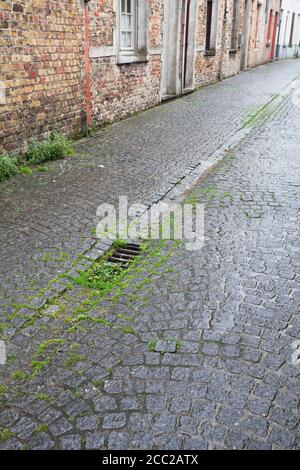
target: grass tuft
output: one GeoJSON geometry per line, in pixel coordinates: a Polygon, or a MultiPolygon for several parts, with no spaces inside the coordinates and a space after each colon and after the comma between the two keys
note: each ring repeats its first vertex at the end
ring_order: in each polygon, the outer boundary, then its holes
{"type": "Polygon", "coordinates": [[[68,156],[73,154],[73,150],[72,145],[70,140],[57,132],[53,132],[48,138],[40,142],[34,139],[31,140],[28,149],[26,153],[26,162],[33,164],[38,164],[43,162],[61,159],[68,156]]]}
{"type": "Polygon", "coordinates": [[[17,171],[16,158],[13,157],[7,154],[1,154],[0,157],[0,182],[11,176],[12,176],[17,173],[17,171]]]}

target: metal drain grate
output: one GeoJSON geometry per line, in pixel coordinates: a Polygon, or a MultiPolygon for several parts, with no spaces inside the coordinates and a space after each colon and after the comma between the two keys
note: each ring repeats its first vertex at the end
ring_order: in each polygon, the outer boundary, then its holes
{"type": "Polygon", "coordinates": [[[108,259],[107,261],[112,263],[116,263],[122,265],[123,267],[127,267],[129,263],[130,262],[137,256],[141,254],[141,249],[139,245],[130,243],[118,248],[116,248],[116,249],[108,259]]]}

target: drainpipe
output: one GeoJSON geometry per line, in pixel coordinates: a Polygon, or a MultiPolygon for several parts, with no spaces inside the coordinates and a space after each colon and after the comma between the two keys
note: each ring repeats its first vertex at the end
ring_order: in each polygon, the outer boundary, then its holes
{"type": "Polygon", "coordinates": [[[90,125],[91,119],[91,72],[89,56],[89,17],[88,4],[90,0],[84,0],[84,17],[85,39],[85,74],[86,78],[85,89],[85,94],[86,116],[86,125],[87,129],[90,125]]]}

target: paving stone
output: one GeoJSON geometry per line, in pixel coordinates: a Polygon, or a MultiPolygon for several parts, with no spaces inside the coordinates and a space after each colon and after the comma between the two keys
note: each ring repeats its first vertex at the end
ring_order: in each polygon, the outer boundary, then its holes
{"type": "Polygon", "coordinates": [[[60,436],[64,434],[68,431],[72,429],[72,425],[64,418],[60,418],[60,419],[56,421],[49,426],[49,429],[54,436],[60,436]]]}
{"type": "Polygon", "coordinates": [[[295,440],[295,435],[294,437],[291,433],[284,429],[277,427],[273,429],[272,430],[268,438],[268,443],[272,444],[272,448],[281,449],[287,449],[292,447],[295,440]]]}
{"type": "Polygon", "coordinates": [[[96,412],[100,412],[106,410],[114,410],[117,408],[117,404],[115,398],[107,396],[103,396],[99,397],[95,397],[93,400],[94,407],[96,412]]]}
{"type": "Polygon", "coordinates": [[[126,422],[126,414],[124,413],[110,413],[112,414],[104,415],[103,424],[103,429],[115,429],[122,428],[125,426],[126,422]]]}
{"type": "Polygon", "coordinates": [[[170,341],[158,340],[156,343],[155,350],[156,352],[167,353],[176,353],[176,342],[174,341],[170,341]]]}
{"type": "Polygon", "coordinates": [[[130,445],[130,438],[128,434],[123,432],[111,432],[109,435],[108,444],[108,448],[114,450],[128,450],[128,449],[130,445]]]}
{"type": "Polygon", "coordinates": [[[63,450],[77,450],[81,448],[81,440],[79,435],[69,435],[61,439],[60,440],[60,448],[63,450]]]}
{"type": "Polygon", "coordinates": [[[86,449],[95,450],[99,449],[97,450],[103,449],[104,445],[104,435],[98,432],[93,432],[95,433],[86,433],[85,440],[85,447],[86,449]]]}
{"type": "Polygon", "coordinates": [[[76,426],[80,431],[84,431],[93,430],[97,429],[99,422],[99,417],[96,415],[92,415],[94,416],[86,416],[78,418],[77,418],[76,422],[76,426]]]}
{"type": "Polygon", "coordinates": [[[299,74],[298,60],[272,63],[251,72],[251,81],[246,73],[169,104],[166,117],[164,106],[123,122],[76,144],[86,155],[84,161],[75,154],[71,162],[54,162],[41,187],[35,176],[15,186],[8,205],[5,193],[11,182],[0,184],[1,222],[0,307],[12,320],[9,326],[8,363],[0,374],[7,388],[1,396],[0,427],[12,430],[13,436],[0,445],[1,449],[35,448],[140,449],[293,449],[299,447],[299,370],[291,363],[292,343],[299,335],[299,235],[299,109],[290,98],[265,123],[257,122],[243,141],[206,177],[193,186],[193,197],[205,205],[205,246],[200,250],[187,251],[184,245],[171,240],[163,244],[152,243],[157,256],[149,248],[137,276],[123,277],[126,287],[120,296],[114,291],[101,296],[70,281],[68,291],[64,282],[58,282],[53,292],[47,282],[79,263],[84,270],[92,261],[83,262],[96,242],[93,258],[106,246],[90,238],[97,205],[103,202],[117,203],[119,194],[126,194],[131,202],[146,202],[171,189],[174,203],[184,186],[175,184],[186,174],[207,160],[239,128],[250,108],[264,106],[267,98],[278,93],[299,74]],[[35,307],[43,305],[44,299],[39,293],[41,288],[49,295],[56,293],[55,304],[38,312],[27,307],[28,295],[35,295],[35,307]],[[13,213],[15,207],[24,208],[32,229],[24,238],[21,219],[13,213]],[[68,255],[63,263],[46,263],[44,254],[55,249],[68,255]],[[158,352],[149,352],[149,341],[157,337],[158,352]],[[105,160],[106,174],[98,170],[99,160],[105,160]],[[18,314],[6,304],[22,304],[18,314]],[[38,372],[32,376],[32,360],[37,360],[38,372]],[[182,344],[176,353],[176,342],[166,338],[177,338],[182,344]],[[50,343],[55,338],[65,340],[60,344],[50,343]],[[128,334],[129,325],[136,334],[128,334]]]}
{"type": "Polygon", "coordinates": [[[163,434],[163,433],[175,431],[176,424],[176,420],[175,416],[162,415],[155,418],[152,429],[155,434],[163,434]]]}

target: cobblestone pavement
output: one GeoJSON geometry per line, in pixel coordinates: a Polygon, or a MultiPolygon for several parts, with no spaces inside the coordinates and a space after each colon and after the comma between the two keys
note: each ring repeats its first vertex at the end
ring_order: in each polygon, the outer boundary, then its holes
{"type": "MultiPolygon", "coordinates": [[[[205,206],[205,247],[200,251],[188,252],[181,243],[173,241],[151,245],[120,283],[107,295],[75,285],[46,308],[35,310],[24,308],[8,316],[10,327],[6,332],[9,364],[1,369],[0,448],[63,449],[93,448],[112,449],[299,449],[299,386],[300,366],[297,362],[297,347],[300,337],[300,252],[299,229],[300,187],[300,135],[299,106],[288,98],[280,111],[262,127],[258,129],[203,182],[195,187],[188,200],[200,200],[205,206]]],[[[232,86],[231,80],[220,87],[232,86]]],[[[232,81],[244,80],[242,75],[232,81]]]]}
{"type": "Polygon", "coordinates": [[[92,137],[78,143],[76,154],[73,158],[47,165],[49,172],[19,176],[0,186],[0,209],[1,213],[0,228],[0,308],[13,303],[24,303],[41,288],[45,287],[50,280],[67,269],[78,256],[91,245],[96,206],[104,202],[115,202],[119,195],[127,194],[132,202],[150,202],[157,192],[161,194],[184,174],[188,166],[203,161],[243,125],[251,113],[255,112],[294,79],[300,71],[300,61],[291,60],[269,64],[199,91],[182,99],[171,102],[109,127],[92,137]]]}

